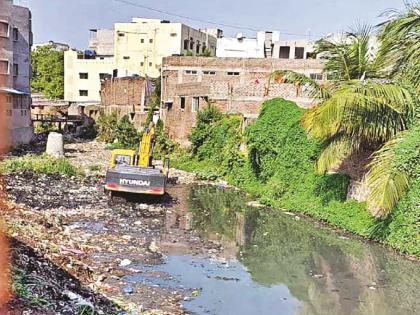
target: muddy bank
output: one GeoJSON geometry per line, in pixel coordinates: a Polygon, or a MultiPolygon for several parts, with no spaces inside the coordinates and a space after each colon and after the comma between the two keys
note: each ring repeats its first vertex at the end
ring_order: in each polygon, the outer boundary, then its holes
{"type": "MultiPolygon", "coordinates": [[[[67,273],[95,292],[103,295],[109,301],[134,314],[150,310],[156,310],[164,314],[181,314],[185,312],[182,305],[185,298],[191,295],[193,288],[174,288],[152,284],[130,283],[125,277],[134,272],[150,277],[160,278],[165,276],[152,270],[132,269],[136,265],[151,266],[162,263],[165,254],[177,252],[206,255],[218,255],[224,250],[218,241],[203,241],[196,232],[180,228],[187,207],[183,203],[187,199],[183,186],[194,181],[193,175],[178,171],[171,171],[171,185],[168,189],[169,193],[162,199],[127,196],[110,201],[103,191],[104,172],[109,154],[100,143],[76,143],[66,146],[66,155],[72,163],[81,167],[88,174],[84,177],[36,174],[29,171],[20,171],[5,176],[6,184],[5,188],[9,196],[10,209],[3,214],[7,219],[11,236],[20,242],[32,248],[36,254],[52,262],[57,269],[67,273]]],[[[97,306],[93,296],[86,300],[97,306]]],[[[50,298],[56,299],[62,292],[50,298]]]]}

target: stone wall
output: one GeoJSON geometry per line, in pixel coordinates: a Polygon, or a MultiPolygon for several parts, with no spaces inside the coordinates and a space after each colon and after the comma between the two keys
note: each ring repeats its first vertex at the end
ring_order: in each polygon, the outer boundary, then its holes
{"type": "Polygon", "coordinates": [[[322,73],[323,64],[321,60],[309,59],[301,60],[242,58],[182,57],[175,56],[164,58],[162,72],[162,108],[161,113],[169,136],[184,146],[188,146],[188,135],[196,122],[197,110],[202,110],[210,101],[226,113],[238,113],[247,116],[254,116],[258,114],[263,101],[276,97],[280,97],[294,101],[299,105],[306,108],[313,106],[313,101],[306,92],[304,87],[299,89],[290,84],[282,84],[269,79],[271,73],[276,70],[290,70],[309,75],[322,73]]]}
{"type": "Polygon", "coordinates": [[[101,86],[101,104],[106,114],[116,113],[119,118],[121,118],[126,115],[130,118],[137,128],[141,129],[146,119],[148,111],[148,108],[144,106],[144,101],[145,79],[142,77],[125,77],[121,78],[115,78],[102,81],[101,86]]]}

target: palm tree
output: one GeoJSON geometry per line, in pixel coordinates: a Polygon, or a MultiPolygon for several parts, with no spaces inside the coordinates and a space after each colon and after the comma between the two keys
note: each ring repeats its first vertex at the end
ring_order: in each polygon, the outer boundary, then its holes
{"type": "Polygon", "coordinates": [[[419,124],[416,113],[419,109],[419,99],[420,50],[418,38],[420,31],[420,6],[408,6],[406,12],[398,14],[396,18],[381,25],[379,38],[380,48],[375,54],[371,51],[372,29],[365,26],[347,34],[337,41],[326,39],[319,41],[316,46],[317,52],[327,59],[324,70],[330,80],[330,84],[320,84],[301,74],[287,71],[277,71],[271,76],[279,81],[304,86],[316,100],[320,103],[304,115],[302,122],[309,135],[320,140],[323,150],[317,162],[317,170],[322,173],[327,171],[333,166],[338,164],[351,154],[364,148],[368,148],[375,151],[367,178],[367,182],[371,189],[368,201],[373,214],[378,217],[386,217],[409,185],[412,176],[403,167],[391,167],[399,146],[405,143],[404,139],[412,137],[410,130],[419,124]]]}

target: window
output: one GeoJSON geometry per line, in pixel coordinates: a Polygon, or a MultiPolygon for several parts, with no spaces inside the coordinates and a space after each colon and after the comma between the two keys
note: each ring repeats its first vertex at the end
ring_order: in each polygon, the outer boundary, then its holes
{"type": "Polygon", "coordinates": [[[7,95],[6,99],[6,103],[9,104],[13,103],[12,102],[12,96],[11,95],[7,95]]]}
{"type": "Polygon", "coordinates": [[[82,79],[88,79],[88,73],[79,73],[79,78],[82,79]]]}
{"type": "Polygon", "coordinates": [[[189,44],[189,40],[187,39],[185,40],[184,41],[184,50],[188,50],[189,44]]]}
{"type": "Polygon", "coordinates": [[[186,98],[184,97],[180,97],[180,109],[183,110],[185,109],[186,102],[186,98]]]}
{"type": "Polygon", "coordinates": [[[239,76],[240,74],[240,72],[231,71],[226,73],[228,74],[226,75],[231,76],[239,76]]]}
{"type": "Polygon", "coordinates": [[[190,50],[194,50],[194,42],[193,38],[190,38],[189,44],[190,44],[189,48],[190,50]]]}
{"type": "Polygon", "coordinates": [[[140,66],[143,67],[144,67],[144,62],[140,62],[140,66]]]}
{"type": "Polygon", "coordinates": [[[124,56],[123,59],[125,60],[129,60],[131,58],[128,56],[124,56]]]}
{"type": "Polygon", "coordinates": [[[185,74],[190,75],[197,75],[198,71],[197,73],[197,70],[185,70],[185,74]]]}
{"type": "Polygon", "coordinates": [[[202,72],[204,73],[202,74],[207,75],[215,75],[216,73],[216,71],[209,71],[207,70],[202,72]]]}
{"type": "Polygon", "coordinates": [[[13,64],[13,74],[14,76],[18,76],[19,74],[19,65],[17,64],[13,64]]]}
{"type": "Polygon", "coordinates": [[[22,99],[20,95],[14,95],[13,98],[13,109],[17,109],[22,108],[22,99]]]}
{"type": "Polygon", "coordinates": [[[18,41],[19,37],[19,33],[18,28],[14,27],[13,30],[13,39],[14,41],[18,41]]]}
{"type": "Polygon", "coordinates": [[[143,43],[145,42],[144,38],[141,38],[140,42],[143,43]]]}
{"type": "Polygon", "coordinates": [[[149,39],[149,43],[152,44],[153,43],[153,39],[149,39]]]}
{"type": "Polygon", "coordinates": [[[99,76],[100,80],[104,80],[108,78],[109,77],[111,77],[111,74],[105,73],[100,73],[99,76]]]}
{"type": "Polygon", "coordinates": [[[79,90],[79,96],[86,97],[88,96],[88,90],[79,90]]]}
{"type": "Polygon", "coordinates": [[[304,59],[304,49],[305,51],[304,47],[295,47],[295,59],[304,59]]]}
{"type": "Polygon", "coordinates": [[[323,74],[321,73],[311,73],[310,76],[311,79],[314,80],[322,81],[323,79],[323,74]]]}
{"type": "Polygon", "coordinates": [[[120,37],[124,37],[125,35],[126,34],[122,32],[118,32],[118,36],[120,37]]]}
{"type": "Polygon", "coordinates": [[[173,37],[177,37],[177,33],[171,33],[170,36],[173,37]]]}
{"type": "Polygon", "coordinates": [[[9,62],[6,60],[0,60],[0,74],[9,74],[9,62]]]}
{"type": "Polygon", "coordinates": [[[280,46],[280,50],[279,57],[281,59],[289,59],[290,57],[290,46],[280,46]]]}
{"type": "Polygon", "coordinates": [[[21,110],[21,116],[27,116],[27,110],[21,110]]]}
{"type": "Polygon", "coordinates": [[[197,41],[196,49],[196,53],[199,54],[200,52],[200,46],[201,46],[199,41],[197,41]]]}
{"type": "Polygon", "coordinates": [[[6,111],[7,116],[10,116],[8,117],[12,116],[13,111],[9,109],[6,111]]]}
{"type": "Polygon", "coordinates": [[[202,49],[202,53],[205,53],[207,48],[205,44],[203,44],[202,49]]]}
{"type": "Polygon", "coordinates": [[[0,37],[9,37],[9,24],[6,22],[0,22],[0,37]]]}
{"type": "Polygon", "coordinates": [[[199,108],[199,97],[193,97],[192,100],[192,112],[198,112],[199,108]]]}
{"type": "Polygon", "coordinates": [[[151,62],[149,62],[149,67],[152,67],[153,63],[151,62]]]}

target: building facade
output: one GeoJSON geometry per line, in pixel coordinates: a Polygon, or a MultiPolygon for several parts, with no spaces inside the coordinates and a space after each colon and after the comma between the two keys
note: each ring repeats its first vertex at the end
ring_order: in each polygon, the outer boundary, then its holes
{"type": "Polygon", "coordinates": [[[31,63],[30,54],[32,43],[32,38],[31,13],[29,9],[24,7],[13,5],[12,0],[0,0],[0,104],[0,115],[8,119],[7,125],[10,137],[10,145],[14,146],[17,145],[30,142],[33,135],[33,130],[31,121],[30,108],[31,99],[30,97],[31,63]]]}
{"type": "Polygon", "coordinates": [[[262,31],[257,33],[257,38],[247,38],[240,33],[235,38],[219,37],[217,41],[217,57],[251,58],[264,58],[287,59],[302,59],[315,58],[314,51],[314,47],[312,42],[305,40],[281,40],[280,36],[280,32],[272,32],[262,31]]]}
{"type": "Polygon", "coordinates": [[[100,102],[100,95],[101,79],[106,73],[116,77],[122,77],[136,75],[155,78],[159,77],[162,64],[162,58],[173,55],[199,55],[205,53],[215,56],[216,52],[217,38],[183,24],[155,19],[133,18],[131,23],[116,23],[113,30],[92,30],[89,43],[90,50],[85,53],[80,53],[73,50],[65,52],[65,100],[79,103],[100,102]]]}
{"type": "Polygon", "coordinates": [[[280,97],[294,101],[299,105],[306,108],[313,106],[313,100],[305,91],[305,87],[300,88],[290,84],[285,84],[271,80],[269,75],[276,70],[290,70],[305,74],[319,80],[325,79],[322,73],[323,61],[316,59],[308,59],[298,60],[294,59],[250,58],[226,58],[182,57],[173,56],[164,58],[162,70],[162,102],[161,115],[169,136],[185,147],[189,144],[188,139],[191,129],[195,126],[197,113],[211,102],[225,113],[235,113],[242,114],[245,119],[254,119],[258,115],[262,102],[271,98],[280,97]]]}
{"type": "Polygon", "coordinates": [[[146,79],[142,77],[130,77],[112,78],[102,81],[101,88],[101,104],[103,107],[105,114],[110,114],[115,113],[119,119],[126,115],[128,116],[130,120],[138,129],[142,129],[143,125],[146,120],[148,114],[148,110],[146,96],[146,79]]]}

